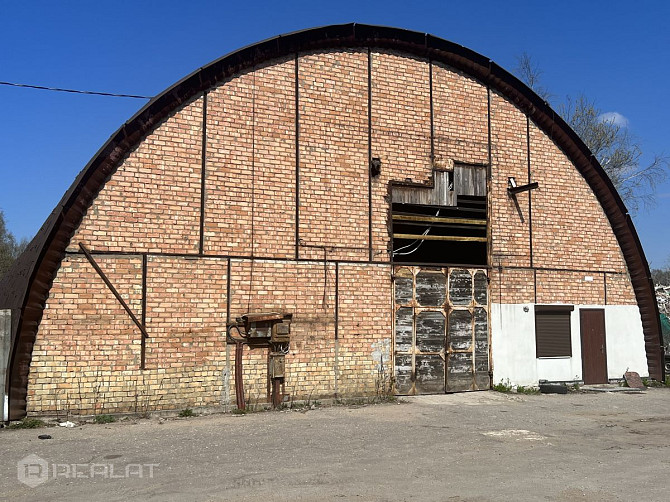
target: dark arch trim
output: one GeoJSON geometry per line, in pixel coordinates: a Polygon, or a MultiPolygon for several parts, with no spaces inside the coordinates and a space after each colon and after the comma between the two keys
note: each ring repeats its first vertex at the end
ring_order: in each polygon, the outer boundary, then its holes
{"type": "Polygon", "coordinates": [[[260,63],[299,52],[342,48],[369,47],[398,50],[446,64],[475,78],[505,96],[528,115],[568,156],[593,190],[610,222],[625,258],[641,315],[650,377],[663,380],[663,358],[659,315],[649,268],[638,237],[627,209],[599,163],[577,135],[553,109],[518,79],[487,58],[462,46],[427,34],[395,28],[357,24],[353,23],[316,28],[275,37],[233,52],[197,70],[154,98],[114,133],[80,173],[21,257],[0,284],[0,306],[13,309],[11,352],[6,381],[11,421],[25,416],[29,367],[36,335],[48,294],[68,244],[88,208],[124,156],[165,118],[183,104],[231,76],[260,63]]]}

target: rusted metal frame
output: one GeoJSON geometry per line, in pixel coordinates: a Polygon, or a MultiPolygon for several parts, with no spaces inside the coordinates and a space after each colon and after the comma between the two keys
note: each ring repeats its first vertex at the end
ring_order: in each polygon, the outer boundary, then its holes
{"type": "Polygon", "coordinates": [[[468,269],[470,276],[470,282],[472,295],[469,303],[466,309],[469,311],[471,320],[470,322],[471,336],[471,362],[472,366],[471,377],[472,379],[471,390],[476,390],[477,386],[476,373],[476,351],[475,328],[475,289],[474,278],[476,271],[468,269]]]}
{"type": "Polygon", "coordinates": [[[295,103],[295,259],[299,260],[300,234],[300,146],[299,142],[300,138],[300,122],[299,99],[299,53],[295,52],[294,67],[295,89],[294,93],[295,103]]]}
{"type": "MultiPolygon", "coordinates": [[[[492,135],[491,112],[491,90],[489,85],[487,83],[487,152],[488,156],[487,177],[487,196],[486,219],[488,223],[491,212],[492,200],[492,186],[491,182],[492,178],[492,135]]],[[[487,225],[487,263],[490,268],[493,264],[492,263],[493,248],[492,239],[492,225],[487,225]]]]}
{"type": "MultiPolygon", "coordinates": [[[[147,299],[147,285],[148,263],[148,257],[145,252],[142,256],[142,306],[141,304],[142,313],[141,311],[142,325],[146,327],[147,299]]],[[[143,332],[141,340],[141,354],[140,369],[146,369],[146,337],[143,332]]]]}
{"type": "Polygon", "coordinates": [[[516,270],[535,270],[540,271],[563,272],[574,272],[592,274],[599,274],[606,273],[610,275],[624,275],[624,273],[616,271],[610,270],[598,270],[578,269],[574,269],[551,267],[540,267],[516,266],[511,265],[507,266],[501,266],[505,269],[516,270]]]}
{"type": "Polygon", "coordinates": [[[228,258],[227,265],[227,274],[226,297],[226,324],[230,323],[231,311],[231,282],[232,264],[232,260],[228,258]]]}
{"type": "Polygon", "coordinates": [[[148,334],[144,325],[137,318],[125,301],[121,296],[97,263],[86,246],[81,241],[78,245],[90,263],[98,274],[103,280],[112,293],[129,315],[133,321],[140,330],[144,338],[148,338],[148,334]]]}
{"type": "MultiPolygon", "coordinates": [[[[492,132],[491,109],[491,87],[487,82],[487,152],[488,157],[487,176],[487,207],[486,218],[488,224],[492,211],[492,201],[493,197],[492,190],[492,132]]],[[[493,372],[494,366],[492,355],[492,325],[490,316],[487,312],[488,361],[489,375],[489,385],[491,389],[494,384],[493,372]]],[[[493,264],[493,250],[492,225],[487,224],[487,259],[488,269],[492,270],[493,264]]],[[[491,312],[490,307],[492,301],[490,287],[490,275],[487,269],[488,286],[487,287],[487,307],[489,307],[489,313],[491,312]]],[[[499,271],[498,278],[500,301],[502,305],[502,269],[499,262],[499,271]]],[[[489,72],[491,71],[491,67],[489,63],[489,72]]]]}
{"type": "Polygon", "coordinates": [[[201,256],[204,252],[204,236],[205,214],[206,188],[206,160],[207,138],[207,115],[208,93],[206,90],[203,94],[202,141],[201,149],[201,175],[200,198],[199,246],[199,253],[201,256]]]}
{"type": "Polygon", "coordinates": [[[406,221],[429,222],[446,223],[470,225],[477,225],[484,226],[488,223],[484,220],[460,218],[443,217],[425,216],[402,215],[394,214],[392,218],[398,221],[406,221]]]}
{"type": "Polygon", "coordinates": [[[482,225],[458,224],[441,223],[429,222],[406,222],[406,225],[414,227],[418,227],[439,229],[460,230],[468,230],[477,231],[481,232],[486,230],[482,225]]]}
{"type": "MultiPolygon", "coordinates": [[[[338,250],[342,250],[365,251],[369,249],[366,247],[344,246],[318,245],[316,244],[306,244],[301,238],[299,246],[301,247],[319,249],[323,250],[325,249],[331,252],[338,250]]],[[[344,260],[327,260],[330,261],[346,261],[344,260]]],[[[305,261],[315,261],[311,259],[302,260],[305,261]]],[[[362,263],[359,261],[354,261],[357,263],[362,263]]],[[[381,263],[387,263],[386,261],[381,263]]]]}
{"type": "MultiPolygon", "coordinates": [[[[532,214],[532,190],[530,190],[528,194],[528,213],[529,235],[529,252],[530,266],[533,267],[534,260],[533,251],[533,237],[532,214]]],[[[526,115],[526,131],[527,163],[527,182],[529,187],[531,184],[531,155],[530,132],[530,119],[528,115],[526,115]]]]}
{"type": "Polygon", "coordinates": [[[335,261],[335,299],[334,330],[335,330],[334,337],[334,347],[335,351],[334,368],[334,392],[336,399],[339,395],[338,381],[339,377],[339,263],[335,261]]]}
{"type": "Polygon", "coordinates": [[[372,57],[370,47],[368,47],[367,55],[368,75],[368,161],[368,233],[369,255],[369,261],[372,262],[374,254],[373,249],[373,218],[372,214],[373,210],[372,195],[372,175],[370,162],[372,162],[372,57]]]}
{"type": "Polygon", "coordinates": [[[244,344],[239,341],[235,341],[235,377],[236,399],[236,404],[238,409],[243,410],[246,408],[243,386],[243,367],[242,363],[243,355],[243,350],[244,344]]]}
{"type": "Polygon", "coordinates": [[[485,242],[487,241],[486,237],[476,237],[454,236],[431,235],[429,234],[424,235],[422,234],[407,234],[403,233],[401,234],[394,234],[396,238],[400,239],[417,240],[427,240],[450,241],[485,242]]]}
{"type": "Polygon", "coordinates": [[[434,134],[434,114],[433,91],[433,62],[431,58],[428,59],[429,73],[429,90],[430,112],[430,155],[431,167],[435,166],[435,157],[434,134]]]}
{"type": "MultiPolygon", "coordinates": [[[[281,261],[294,263],[297,262],[312,262],[316,260],[310,258],[301,258],[297,259],[272,256],[256,256],[252,258],[257,261],[281,261]]],[[[159,252],[150,254],[157,257],[176,257],[190,259],[202,258],[202,256],[196,253],[164,253],[159,252]]],[[[378,265],[389,265],[389,261],[384,261],[362,262],[361,260],[349,259],[341,259],[329,259],[328,262],[333,263],[337,261],[341,263],[350,263],[354,264],[367,263],[378,265]]],[[[251,260],[252,256],[209,254],[205,257],[229,260],[251,260]]],[[[139,252],[110,251],[98,252],[92,251],[93,255],[100,254],[116,256],[137,256],[139,252]]],[[[362,248],[350,246],[326,246],[330,251],[343,250],[359,250],[366,251],[368,247],[362,248]]],[[[323,248],[325,246],[316,245],[304,244],[300,247],[312,248],[323,248]]],[[[64,255],[69,256],[79,256],[83,253],[69,251],[64,255]]]]}
{"type": "MultiPolygon", "coordinates": [[[[489,269],[491,268],[484,265],[473,264],[451,263],[420,262],[401,262],[403,267],[404,266],[408,268],[417,266],[422,267],[431,267],[438,268],[442,267],[457,268],[462,268],[466,269],[468,268],[477,267],[483,269],[489,269]]],[[[388,264],[387,262],[382,264],[388,264]]]]}
{"type": "MultiPolygon", "coordinates": [[[[232,260],[228,259],[227,264],[226,305],[226,326],[230,326],[231,302],[231,282],[232,260]]],[[[226,382],[224,382],[224,394],[226,398],[226,404],[230,403],[229,402],[230,368],[230,345],[228,339],[228,333],[226,333],[226,349],[225,353],[226,371],[226,382]]]]}
{"type": "Polygon", "coordinates": [[[235,359],[234,376],[236,396],[236,405],[239,410],[244,410],[246,406],[245,404],[243,382],[243,366],[242,362],[243,358],[243,350],[245,339],[237,323],[228,323],[226,333],[226,342],[228,346],[231,342],[235,344],[235,359]],[[237,331],[238,337],[232,337],[231,332],[234,328],[237,331]]]}
{"type": "Polygon", "coordinates": [[[416,277],[420,269],[419,267],[413,267],[412,272],[413,276],[412,281],[412,330],[412,341],[411,374],[410,378],[411,382],[410,395],[416,395],[416,382],[417,376],[416,371],[416,353],[417,349],[416,330],[416,322],[417,314],[416,309],[417,305],[416,294],[416,277]]]}
{"type": "Polygon", "coordinates": [[[339,340],[339,263],[335,261],[335,308],[334,306],[335,312],[335,317],[334,321],[335,325],[334,327],[335,331],[335,340],[339,340]]]}

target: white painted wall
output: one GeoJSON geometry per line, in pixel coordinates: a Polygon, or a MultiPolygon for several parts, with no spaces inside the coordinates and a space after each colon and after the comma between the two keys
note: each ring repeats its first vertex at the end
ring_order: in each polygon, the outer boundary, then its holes
{"type": "Polygon", "coordinates": [[[515,385],[537,385],[539,380],[558,381],[580,381],[582,377],[581,342],[579,308],[604,308],[605,314],[608,375],[610,379],[621,378],[626,370],[638,372],[643,377],[648,376],[648,371],[641,320],[637,306],[576,305],[571,314],[571,332],[572,356],[557,358],[536,358],[535,337],[534,304],[500,304],[492,303],[491,308],[491,341],[493,376],[495,384],[508,380],[515,385]]]}

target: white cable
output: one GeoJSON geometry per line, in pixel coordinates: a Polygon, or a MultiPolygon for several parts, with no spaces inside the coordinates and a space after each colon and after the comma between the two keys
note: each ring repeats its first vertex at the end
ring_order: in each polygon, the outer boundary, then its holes
{"type": "MultiPolygon", "coordinates": [[[[417,251],[426,240],[421,240],[417,239],[411,243],[393,251],[393,256],[400,255],[398,256],[403,256],[411,254],[417,251]],[[416,244],[417,242],[419,243],[416,248],[410,251],[403,253],[398,252],[416,244]]],[[[426,229],[421,236],[427,235],[432,227],[432,226],[426,229]]],[[[439,208],[435,216],[435,217],[439,216],[440,211],[439,208]]]]}

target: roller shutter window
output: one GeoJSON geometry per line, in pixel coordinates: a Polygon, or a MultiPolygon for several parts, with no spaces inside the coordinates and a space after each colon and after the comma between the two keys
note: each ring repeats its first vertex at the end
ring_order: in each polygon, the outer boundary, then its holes
{"type": "Polygon", "coordinates": [[[554,305],[549,306],[541,305],[535,305],[535,312],[536,354],[537,358],[546,357],[572,357],[571,342],[570,318],[575,306],[561,305],[560,306],[554,305]]]}

